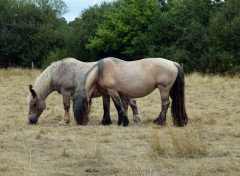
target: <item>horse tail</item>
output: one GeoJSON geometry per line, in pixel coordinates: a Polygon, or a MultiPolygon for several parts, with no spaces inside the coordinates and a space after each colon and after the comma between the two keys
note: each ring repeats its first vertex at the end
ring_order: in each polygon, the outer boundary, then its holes
{"type": "Polygon", "coordinates": [[[171,90],[172,105],[171,112],[173,117],[173,121],[175,126],[179,126],[181,127],[187,125],[188,121],[188,119],[185,107],[185,94],[184,90],[185,86],[184,79],[184,73],[183,69],[179,64],[175,63],[174,63],[175,65],[178,69],[178,74],[176,79],[171,90]]]}

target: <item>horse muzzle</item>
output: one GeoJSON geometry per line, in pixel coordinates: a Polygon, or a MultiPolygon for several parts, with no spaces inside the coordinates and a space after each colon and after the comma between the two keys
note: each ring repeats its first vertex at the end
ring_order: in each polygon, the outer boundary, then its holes
{"type": "Polygon", "coordinates": [[[38,119],[37,115],[32,115],[34,116],[30,116],[29,119],[29,124],[37,124],[38,120],[38,119]]]}

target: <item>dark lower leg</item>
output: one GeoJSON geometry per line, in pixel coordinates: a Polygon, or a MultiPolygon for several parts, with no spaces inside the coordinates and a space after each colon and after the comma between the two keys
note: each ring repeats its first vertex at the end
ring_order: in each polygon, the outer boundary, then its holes
{"type": "Polygon", "coordinates": [[[136,105],[136,100],[131,98],[129,98],[129,103],[133,113],[134,122],[140,123],[141,121],[141,117],[138,111],[137,104],[136,105]]]}
{"type": "Polygon", "coordinates": [[[119,97],[121,98],[121,100],[125,114],[128,118],[128,107],[129,103],[128,105],[129,100],[127,99],[130,99],[124,96],[119,97]]]}
{"type": "Polygon", "coordinates": [[[110,114],[110,97],[108,96],[102,96],[103,100],[103,105],[104,113],[103,118],[101,122],[102,125],[108,125],[112,123],[111,121],[110,114]]]}
{"type": "Polygon", "coordinates": [[[133,112],[133,116],[134,115],[138,114],[138,108],[137,110],[136,100],[135,100],[131,98],[130,97],[129,102],[130,106],[133,112]]]}
{"type": "Polygon", "coordinates": [[[162,109],[157,119],[154,120],[154,123],[158,125],[165,125],[166,123],[166,116],[168,108],[170,104],[170,102],[168,101],[164,102],[162,105],[162,109]]]}
{"type": "Polygon", "coordinates": [[[120,126],[122,123],[124,127],[128,125],[129,123],[129,121],[124,111],[123,106],[119,97],[115,97],[117,98],[112,98],[115,106],[118,112],[118,125],[120,126]]]}
{"type": "Polygon", "coordinates": [[[160,92],[162,105],[160,115],[159,113],[158,119],[157,117],[154,121],[155,124],[160,125],[165,125],[166,123],[166,116],[168,108],[170,104],[169,99],[169,88],[166,86],[159,85],[158,88],[160,92]]]}

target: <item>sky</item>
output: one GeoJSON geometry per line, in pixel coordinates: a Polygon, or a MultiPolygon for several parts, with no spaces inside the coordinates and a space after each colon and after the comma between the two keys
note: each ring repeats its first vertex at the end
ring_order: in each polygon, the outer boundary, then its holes
{"type": "Polygon", "coordinates": [[[72,21],[81,14],[82,10],[86,9],[87,8],[96,4],[100,4],[105,1],[107,2],[111,2],[113,0],[63,0],[66,4],[68,8],[68,12],[62,16],[68,21],[66,22],[68,22],[72,21]]]}

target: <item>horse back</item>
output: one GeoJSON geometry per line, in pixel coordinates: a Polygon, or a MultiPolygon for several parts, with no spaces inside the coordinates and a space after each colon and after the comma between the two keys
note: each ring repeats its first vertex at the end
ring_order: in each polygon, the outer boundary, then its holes
{"type": "Polygon", "coordinates": [[[87,63],[83,62],[82,62],[73,58],[65,58],[67,59],[60,60],[57,67],[54,72],[53,71],[51,76],[52,82],[52,88],[60,93],[64,90],[70,90],[74,93],[77,87],[82,80],[83,80],[84,76],[87,72],[94,64],[94,62],[87,63]]]}
{"type": "Polygon", "coordinates": [[[104,78],[113,84],[114,80],[120,80],[129,81],[129,83],[134,83],[134,80],[138,80],[152,83],[157,84],[165,82],[168,82],[168,80],[174,81],[176,78],[178,70],[176,66],[175,67],[174,62],[161,58],[148,58],[134,61],[130,61],[128,62],[120,60],[117,63],[116,61],[111,59],[112,58],[106,58],[108,59],[104,59],[104,71],[102,74],[104,78]]]}
{"type": "Polygon", "coordinates": [[[124,62],[117,62],[111,59],[104,59],[104,62],[102,74],[101,86],[108,89],[114,89],[124,95],[135,98],[145,96],[151,92],[159,85],[167,86],[171,87],[176,79],[177,73],[177,69],[173,62],[164,59],[158,58],[150,58],[148,59],[144,59],[136,61],[124,62]]]}

